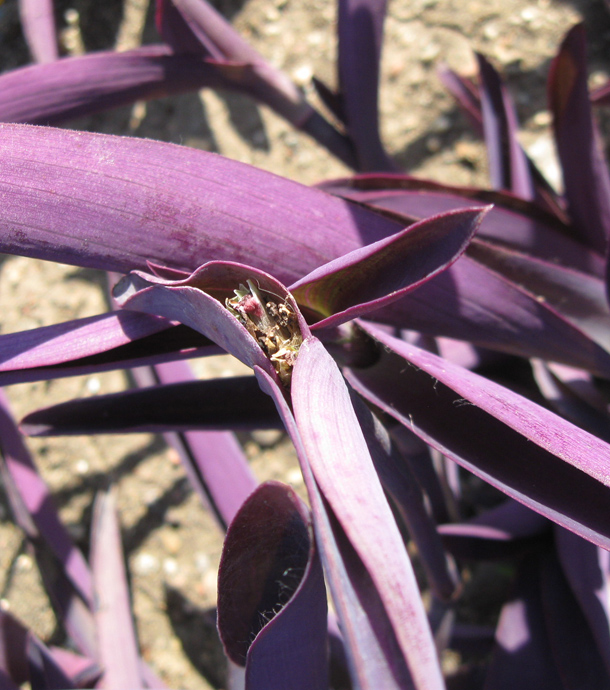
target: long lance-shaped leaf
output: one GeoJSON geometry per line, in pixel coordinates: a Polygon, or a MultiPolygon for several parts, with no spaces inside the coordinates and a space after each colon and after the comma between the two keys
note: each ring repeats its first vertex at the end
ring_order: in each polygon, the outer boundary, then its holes
{"type": "Polygon", "coordinates": [[[610,483],[608,468],[609,445],[523,397],[489,380],[386,334],[382,330],[367,324],[364,329],[393,353],[382,352],[379,364],[368,369],[350,370],[348,379],[360,393],[410,428],[435,448],[506,493],[541,514],[597,544],[607,548],[610,544],[610,532],[605,515],[610,483]]]}
{"type": "Polygon", "coordinates": [[[54,16],[53,0],[19,0],[19,10],[22,28],[31,53],[35,61],[41,63],[52,62],[59,57],[54,16]]]}
{"type": "Polygon", "coordinates": [[[323,263],[356,248],[401,230],[404,226],[321,192],[213,154],[159,142],[7,124],[0,126],[0,196],[4,210],[0,226],[0,252],[19,254],[125,273],[136,268],[146,269],[149,262],[191,271],[208,259],[244,260],[273,273],[286,283],[292,282],[323,263]]]}
{"type": "Polygon", "coordinates": [[[290,287],[290,291],[301,306],[312,310],[324,318],[317,327],[330,327],[395,301],[445,269],[464,252],[488,209],[451,212],[418,223],[389,238],[373,243],[322,266],[290,287]]]}
{"type": "Polygon", "coordinates": [[[561,163],[569,211],[576,226],[581,240],[601,253],[605,253],[610,232],[610,177],[601,151],[595,124],[593,120],[587,85],[585,31],[583,25],[577,25],[567,35],[563,42],[559,53],[552,63],[548,86],[550,107],[553,114],[555,139],[561,163]]]}
{"type": "Polygon", "coordinates": [[[396,167],[385,150],[381,141],[379,130],[378,95],[379,83],[379,67],[383,36],[383,26],[386,10],[386,0],[340,0],[338,4],[338,64],[339,98],[348,133],[355,147],[359,170],[364,171],[396,170],[396,167]]]}
{"type": "Polygon", "coordinates": [[[246,667],[246,687],[250,690],[283,690],[289,687],[295,690],[328,690],[327,605],[323,574],[313,537],[313,529],[308,509],[291,488],[276,482],[267,482],[257,488],[240,509],[229,527],[225,541],[219,569],[218,596],[218,629],[227,654],[232,661],[246,667]]]}
{"type": "Polygon", "coordinates": [[[605,377],[610,376],[609,353],[549,305],[513,281],[490,269],[466,254],[445,271],[421,286],[417,290],[391,305],[372,313],[368,317],[380,322],[408,328],[432,335],[441,335],[470,342],[491,349],[527,357],[537,357],[585,369],[605,377]]]}
{"type": "Polygon", "coordinates": [[[99,645],[100,660],[104,668],[103,687],[110,689],[117,688],[143,688],[138,649],[131,610],[127,579],[121,543],[120,532],[113,493],[98,494],[94,508],[91,541],[91,560],[96,599],[95,615],[99,645]]]}
{"type": "Polygon", "coordinates": [[[351,402],[348,390],[335,363],[318,340],[311,337],[303,342],[295,366],[291,394],[296,424],[306,451],[308,462],[317,484],[370,577],[385,611],[416,688],[443,687],[434,647],[412,568],[390,509],[387,503],[351,402]]]}
{"type": "Polygon", "coordinates": [[[486,147],[488,156],[491,180],[493,188],[510,190],[521,198],[534,199],[534,185],[531,177],[527,159],[517,139],[518,125],[514,104],[492,65],[482,55],[477,54],[480,79],[480,96],[486,147]]]}
{"type": "Polygon", "coordinates": [[[322,189],[345,198],[380,209],[404,215],[411,219],[421,219],[454,209],[495,204],[482,222],[478,236],[521,250],[544,259],[552,260],[602,276],[605,272],[605,264],[601,256],[570,237],[571,230],[567,216],[556,218],[543,211],[535,205],[504,192],[446,185],[402,175],[386,176],[369,175],[328,181],[319,185],[322,189]]]}
{"type": "Polygon", "coordinates": [[[413,686],[383,605],[367,571],[318,486],[308,462],[308,457],[291,409],[283,394],[266,372],[255,367],[255,372],[262,388],[272,396],[297,451],[310,501],[317,541],[334,604],[338,614],[345,643],[345,650],[353,687],[357,690],[372,690],[382,687],[391,690],[410,690],[413,686]]]}
{"type": "Polygon", "coordinates": [[[593,276],[549,262],[529,257],[521,253],[485,242],[478,242],[468,251],[470,256],[524,288],[539,300],[547,304],[561,316],[583,331],[593,341],[610,351],[610,312],[605,295],[605,285],[603,281],[593,276]]]}
{"type": "Polygon", "coordinates": [[[253,376],[228,378],[148,386],[142,389],[69,401],[27,415],[20,424],[21,430],[29,436],[72,435],[110,433],[127,433],[185,431],[197,429],[210,431],[223,429],[246,430],[283,428],[273,404],[261,391],[253,376]]]}
{"type": "MultiPolygon", "coordinates": [[[[216,518],[221,528],[225,530],[249,494],[257,487],[258,483],[248,464],[246,457],[234,434],[225,430],[232,427],[226,423],[219,427],[222,431],[185,431],[178,434],[179,424],[172,425],[172,430],[165,433],[165,441],[178,452],[188,477],[197,492],[216,518]]],[[[191,386],[198,384],[187,362],[172,362],[152,367],[134,370],[133,374],[139,385],[161,382],[160,388],[191,386]]],[[[208,415],[211,401],[220,406],[233,406],[233,418],[239,414],[234,405],[247,401],[250,407],[257,402],[245,390],[239,390],[240,384],[249,388],[247,379],[228,379],[228,390],[224,390],[224,397],[215,395],[218,391],[214,390],[207,400],[208,415]]],[[[172,407],[172,402],[166,396],[158,402],[162,408],[172,407]]],[[[268,402],[260,400],[262,410],[266,409],[268,415],[273,415],[268,402]]],[[[194,409],[202,408],[201,401],[188,400],[194,409]]],[[[149,387],[140,393],[151,392],[149,387]]],[[[179,402],[184,404],[184,395],[179,402]]]]}
{"type": "Polygon", "coordinates": [[[350,140],[327,121],[308,103],[303,92],[283,72],[279,71],[241,37],[230,24],[206,0],[160,0],[157,4],[156,22],[159,32],[177,53],[209,56],[217,62],[221,72],[225,72],[230,84],[267,104],[296,127],[308,133],[351,168],[357,167],[357,160],[350,140]],[[233,64],[237,69],[231,70],[233,64]]]}
{"type": "Polygon", "coordinates": [[[550,366],[539,360],[532,360],[532,369],[538,388],[554,409],[562,416],[605,441],[610,443],[610,432],[608,415],[604,405],[601,409],[591,404],[590,399],[586,400],[588,392],[598,393],[594,388],[591,376],[586,372],[556,365],[550,366]]]}
{"type": "Polygon", "coordinates": [[[448,551],[458,558],[487,560],[499,558],[503,559],[509,557],[522,554],[540,544],[541,537],[549,536],[551,523],[540,515],[514,500],[510,499],[492,509],[488,510],[465,523],[451,523],[438,526],[438,530],[448,551]]]}
{"type": "Polygon", "coordinates": [[[0,386],[24,382],[87,374],[150,364],[171,360],[221,354],[222,350],[201,334],[185,326],[147,315],[128,312],[121,312],[117,314],[105,314],[94,317],[70,321],[55,325],[22,332],[0,335],[0,386]]]}
{"type": "MultiPolygon", "coordinates": [[[[39,474],[25,446],[12,418],[6,397],[0,391],[0,433],[3,461],[20,498],[35,529],[43,539],[63,566],[66,573],[84,601],[92,605],[93,593],[88,568],[84,558],[74,544],[60,521],[52,502],[51,494],[39,474]]],[[[37,533],[32,533],[28,536],[35,538],[37,533]]]]}
{"type": "Polygon", "coordinates": [[[56,124],[71,119],[143,100],[179,94],[205,87],[230,89],[238,84],[241,89],[248,90],[245,77],[249,68],[238,65],[220,65],[193,55],[175,55],[169,47],[162,45],[153,45],[122,52],[106,51],[62,59],[42,65],[27,66],[3,74],[0,78],[0,121],[35,124],[56,124]]]}
{"type": "MultiPolygon", "coordinates": [[[[479,89],[471,80],[458,74],[443,64],[438,70],[438,74],[441,81],[456,100],[470,121],[472,127],[479,136],[484,136],[484,119],[479,89]]],[[[561,201],[557,193],[551,186],[537,167],[521,148],[520,154],[515,151],[515,155],[519,158],[523,158],[527,167],[526,173],[533,183],[537,203],[559,218],[565,218],[565,213],[561,201]]],[[[492,84],[494,91],[498,86],[498,79],[495,74],[481,74],[483,81],[487,75],[492,79],[492,84]]],[[[502,107],[500,103],[504,98],[501,92],[498,96],[498,105],[502,107]]],[[[507,95],[502,85],[501,90],[507,95]]],[[[509,109],[514,108],[509,103],[509,109]]]]}
{"type": "Polygon", "coordinates": [[[384,427],[357,395],[352,395],[352,403],[365,437],[377,473],[386,493],[392,498],[393,506],[404,522],[414,543],[416,544],[421,564],[426,574],[430,589],[440,600],[447,601],[452,598],[459,586],[459,576],[453,561],[446,552],[438,533],[436,525],[427,508],[423,492],[413,472],[401,456],[384,427]]]}

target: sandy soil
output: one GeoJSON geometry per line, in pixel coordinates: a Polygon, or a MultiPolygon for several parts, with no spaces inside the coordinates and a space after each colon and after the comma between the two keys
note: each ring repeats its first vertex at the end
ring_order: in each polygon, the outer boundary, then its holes
{"type": "MultiPolygon", "coordinates": [[[[561,1],[554,0],[489,2],[482,0],[390,0],[383,59],[381,101],[383,140],[401,167],[415,174],[453,183],[487,185],[485,152],[434,74],[440,61],[466,73],[474,71],[473,48],[486,54],[505,75],[518,106],[526,146],[552,176],[553,163],[545,104],[545,82],[549,63],[564,32],[581,19],[589,30],[592,84],[605,81],[610,63],[604,57],[610,37],[610,17],[601,0],[561,1]]],[[[117,485],[125,548],[130,568],[135,615],[143,656],[170,686],[198,690],[223,687],[223,666],[214,643],[213,611],[221,534],[190,489],[176,456],[156,436],[134,436],[32,440],[28,443],[73,535],[86,551],[94,491],[111,483],[117,485]]],[[[205,92],[120,110],[70,124],[74,127],[160,139],[214,151],[307,183],[348,173],[342,165],[273,114],[240,96],[205,92]]],[[[312,74],[332,85],[334,81],[335,9],[331,0],[250,0],[243,3],[221,0],[220,7],[249,41],[308,91],[312,74]]],[[[104,277],[94,272],[8,256],[0,265],[1,332],[8,333],[105,311],[104,277]]],[[[9,608],[46,640],[62,640],[35,568],[3,499],[0,503],[0,605],[9,608]]],[[[123,11],[121,0],[58,2],[58,18],[66,29],[65,10],[77,9],[85,50],[108,48],[118,40],[124,48],[138,43],[142,29],[145,43],[156,40],[146,0],[131,0],[123,11]]],[[[38,407],[66,399],[120,390],[130,383],[122,372],[12,387],[8,390],[17,418],[38,407]]],[[[278,433],[241,438],[259,478],[280,478],[300,488],[302,483],[290,444],[278,433]]],[[[0,67],[9,70],[29,60],[19,32],[16,1],[7,0],[0,9],[0,67]]],[[[236,367],[228,358],[214,363],[216,374],[231,375],[236,367]]],[[[65,36],[69,50],[79,50],[73,33],[65,36]]],[[[198,363],[200,374],[210,375],[210,363],[198,363]]]]}

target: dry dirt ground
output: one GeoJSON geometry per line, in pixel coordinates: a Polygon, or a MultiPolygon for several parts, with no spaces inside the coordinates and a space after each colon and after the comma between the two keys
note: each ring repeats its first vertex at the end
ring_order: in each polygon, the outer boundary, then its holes
{"type": "MultiPolygon", "coordinates": [[[[381,106],[383,140],[401,167],[416,174],[457,184],[487,184],[485,153],[436,77],[435,69],[441,61],[465,73],[474,71],[473,48],[482,52],[504,73],[517,103],[526,146],[552,176],[554,171],[545,101],[545,81],[550,61],[564,32],[583,19],[589,32],[591,80],[594,85],[606,80],[609,68],[610,16],[601,0],[505,0],[498,4],[482,0],[390,0],[382,67],[381,106]]],[[[130,569],[134,610],[143,656],[171,687],[198,690],[223,687],[223,668],[213,646],[215,587],[222,535],[190,489],[178,460],[157,436],[137,435],[34,440],[28,443],[70,530],[86,551],[94,491],[111,483],[117,486],[125,549],[130,569]]],[[[271,113],[241,96],[204,92],[125,109],[69,124],[73,127],[163,140],[218,152],[306,183],[349,172],[319,147],[271,113]]],[[[219,8],[258,50],[307,90],[312,74],[334,84],[335,6],[330,0],[220,0],[219,8]]],[[[10,257],[0,264],[1,333],[9,333],[105,311],[104,276],[91,271],[10,257]]],[[[79,39],[89,52],[119,44],[124,47],[156,40],[147,0],[120,1],[64,0],[55,4],[67,51],[79,51],[79,39]],[[75,14],[66,11],[77,10],[81,33],[75,32],[75,14]]],[[[0,504],[0,601],[46,640],[62,641],[34,564],[3,500],[0,504]]],[[[130,383],[122,372],[8,388],[17,418],[38,407],[67,399],[120,390],[130,383]]],[[[300,474],[289,443],[281,435],[264,434],[241,438],[258,477],[279,478],[301,488],[300,474]]],[[[20,32],[15,0],[6,0],[0,7],[0,70],[12,69],[29,60],[20,32]]],[[[232,375],[236,368],[228,359],[198,364],[201,375],[232,375]]]]}

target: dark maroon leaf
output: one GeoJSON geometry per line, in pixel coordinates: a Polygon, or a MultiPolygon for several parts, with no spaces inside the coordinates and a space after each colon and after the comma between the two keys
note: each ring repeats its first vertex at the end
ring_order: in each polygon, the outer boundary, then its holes
{"type": "Polygon", "coordinates": [[[228,529],[219,571],[218,628],[227,653],[232,661],[246,667],[246,687],[264,690],[295,688],[327,690],[328,684],[327,631],[327,608],[323,574],[313,539],[313,530],[308,510],[292,489],[277,482],[267,482],[256,489],[240,509],[228,529]]]}

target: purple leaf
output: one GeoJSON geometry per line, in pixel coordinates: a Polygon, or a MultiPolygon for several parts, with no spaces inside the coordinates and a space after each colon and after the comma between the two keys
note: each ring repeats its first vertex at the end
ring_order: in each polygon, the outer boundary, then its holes
{"type": "Polygon", "coordinates": [[[40,476],[14,423],[4,394],[0,391],[0,433],[3,461],[16,493],[13,500],[20,503],[26,512],[26,519],[32,524],[21,524],[31,539],[42,538],[62,565],[66,575],[82,599],[89,604],[93,602],[92,588],[89,571],[83,556],[73,543],[68,533],[60,521],[52,502],[51,494],[40,476]]]}
{"type": "Polygon", "coordinates": [[[425,571],[430,589],[440,600],[448,601],[455,595],[459,585],[459,577],[455,564],[445,551],[435,523],[428,512],[423,492],[414,474],[393,443],[384,427],[357,395],[352,395],[352,402],[370,452],[377,473],[386,493],[390,496],[395,510],[402,519],[411,537],[416,545],[421,565],[425,571]]]}
{"type": "Polygon", "coordinates": [[[28,66],[5,73],[0,77],[0,120],[4,122],[18,122],[30,124],[58,124],[71,119],[144,100],[179,94],[205,87],[216,88],[230,88],[242,83],[247,68],[229,65],[225,67],[193,55],[175,55],[167,46],[153,45],[122,52],[110,51],[65,58],[42,65],[28,66]]]}
{"type": "Polygon", "coordinates": [[[451,264],[463,253],[479,226],[487,210],[471,210],[451,212],[422,221],[390,237],[349,253],[321,267],[291,286],[290,290],[300,305],[326,317],[317,327],[330,327],[390,303],[415,289],[451,264]]]}
{"type": "Polygon", "coordinates": [[[144,687],[140,672],[140,662],[134,624],[132,617],[128,585],[121,543],[120,531],[113,493],[99,493],[95,503],[91,539],[91,560],[96,600],[95,615],[98,639],[100,660],[104,669],[104,675],[101,682],[103,687],[112,690],[116,688],[130,688],[136,690],[144,687]]]}
{"type": "MultiPolygon", "coordinates": [[[[232,377],[200,381],[193,380],[145,387],[136,390],[73,400],[28,414],[21,422],[20,428],[27,436],[41,436],[99,434],[103,433],[182,432],[197,429],[211,431],[224,429],[245,430],[283,428],[272,401],[264,395],[253,377],[232,377]]],[[[174,362],[155,367],[162,371],[179,363],[174,362]]]]}
{"type": "Polygon", "coordinates": [[[401,214],[411,219],[420,219],[450,210],[494,203],[493,207],[482,222],[478,237],[492,240],[548,260],[560,260],[563,264],[584,270],[588,270],[601,277],[605,274],[605,265],[600,256],[568,236],[572,232],[567,217],[561,220],[548,214],[533,204],[517,198],[507,193],[444,185],[407,176],[377,176],[369,175],[321,183],[320,188],[348,199],[377,208],[401,214]]]}
{"type": "Polygon", "coordinates": [[[160,142],[18,125],[2,125],[0,140],[0,194],[4,210],[0,228],[0,251],[125,273],[134,269],[146,269],[149,262],[192,271],[208,259],[244,260],[290,284],[318,266],[349,251],[397,232],[402,225],[329,195],[217,155],[160,142]]]}
{"type": "Polygon", "coordinates": [[[139,313],[121,312],[87,319],[70,321],[29,331],[0,335],[0,384],[4,385],[78,375],[156,363],[170,360],[222,354],[221,349],[202,335],[183,325],[173,325],[166,320],[139,313]]]}
{"type": "Polygon", "coordinates": [[[388,335],[380,329],[367,324],[364,329],[395,355],[382,350],[377,366],[349,372],[348,380],[363,396],[400,421],[441,452],[514,498],[546,517],[599,545],[610,546],[610,531],[603,517],[608,495],[607,459],[610,448],[607,444],[523,397],[493,382],[429,353],[388,335]]]}
{"type": "Polygon", "coordinates": [[[19,9],[22,28],[31,53],[35,61],[41,63],[52,62],[58,58],[58,50],[54,17],[53,0],[19,0],[19,9]]]}
{"type": "Polygon", "coordinates": [[[396,167],[386,152],[380,139],[378,106],[379,66],[382,43],[383,26],[386,10],[386,0],[340,0],[338,4],[338,62],[339,96],[347,130],[355,148],[358,163],[357,168],[362,171],[373,171],[394,170],[396,167]]]}
{"type": "Polygon", "coordinates": [[[559,53],[552,63],[548,86],[550,107],[553,114],[555,139],[562,168],[568,209],[582,241],[601,253],[605,253],[610,232],[610,177],[601,150],[589,100],[587,84],[585,31],[583,25],[577,25],[567,35],[563,42],[559,53]]]}
{"type": "Polygon", "coordinates": [[[518,125],[515,107],[506,89],[492,65],[482,55],[477,54],[481,84],[479,91],[492,186],[496,189],[510,190],[519,197],[530,200],[534,199],[534,186],[530,174],[528,161],[517,139],[518,125]]]}
{"type": "Polygon", "coordinates": [[[537,299],[544,302],[560,316],[584,332],[593,341],[610,352],[610,312],[605,295],[605,286],[603,281],[596,277],[549,262],[530,257],[526,255],[485,242],[477,242],[469,252],[470,256],[522,287],[537,299]]]}
{"type": "Polygon", "coordinates": [[[229,527],[219,569],[218,628],[228,656],[235,663],[246,666],[246,688],[265,690],[295,688],[326,690],[328,686],[327,609],[323,573],[315,547],[309,511],[292,489],[276,482],[267,482],[259,487],[246,501],[229,527]]]}
{"type": "Polygon", "coordinates": [[[62,690],[75,687],[71,681],[58,665],[53,657],[42,643],[38,640],[30,633],[28,636],[27,651],[30,685],[32,689],[39,690],[62,690]]]}
{"type": "Polygon", "coordinates": [[[377,321],[401,328],[407,327],[431,335],[441,335],[468,341],[482,347],[527,357],[538,357],[579,367],[607,377],[610,373],[610,354],[551,307],[512,281],[466,255],[445,271],[402,299],[369,315],[377,321]]]}
{"type": "Polygon", "coordinates": [[[324,499],[309,467],[307,455],[292,412],[282,392],[274,381],[263,370],[254,370],[263,389],[273,397],[296,449],[300,461],[313,515],[317,541],[335,606],[340,620],[342,633],[345,640],[345,651],[353,685],[364,690],[374,690],[381,687],[391,690],[410,690],[413,686],[386,613],[370,577],[328,504],[324,499]]]}
{"type": "Polygon", "coordinates": [[[443,687],[438,662],[411,565],[382,489],[351,402],[348,390],[335,363],[316,338],[307,338],[301,347],[295,366],[292,387],[292,399],[296,423],[315,481],[354,550],[354,554],[363,564],[394,632],[398,646],[405,657],[415,688],[443,687]]]}
{"type": "Polygon", "coordinates": [[[438,530],[447,549],[458,558],[485,560],[499,558],[504,558],[525,552],[540,543],[540,536],[550,533],[550,523],[543,517],[514,500],[508,500],[498,506],[484,512],[465,523],[458,523],[439,525],[438,530]]]}

